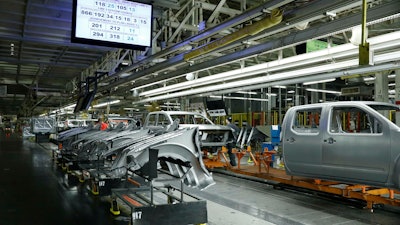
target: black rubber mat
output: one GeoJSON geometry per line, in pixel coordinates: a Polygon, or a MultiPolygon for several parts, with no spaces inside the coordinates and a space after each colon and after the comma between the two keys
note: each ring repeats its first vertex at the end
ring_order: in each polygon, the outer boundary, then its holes
{"type": "Polygon", "coordinates": [[[42,147],[41,145],[28,140],[24,140],[13,134],[9,136],[2,132],[0,135],[0,225],[60,225],[64,224],[73,225],[81,225],[94,224],[98,225],[109,224],[128,224],[128,221],[124,221],[123,217],[114,217],[109,212],[110,204],[99,197],[91,195],[85,186],[67,176],[54,165],[51,155],[51,151],[42,147]]]}

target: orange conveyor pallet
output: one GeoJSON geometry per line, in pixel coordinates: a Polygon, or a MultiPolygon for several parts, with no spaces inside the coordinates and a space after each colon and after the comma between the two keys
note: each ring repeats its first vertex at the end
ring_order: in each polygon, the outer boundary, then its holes
{"type": "Polygon", "coordinates": [[[347,198],[363,200],[367,203],[367,208],[373,211],[373,206],[376,204],[381,204],[395,206],[400,206],[400,191],[386,188],[380,188],[356,184],[348,184],[340,182],[322,180],[291,176],[287,175],[284,169],[270,168],[271,157],[275,152],[271,151],[262,153],[256,153],[254,156],[249,150],[244,152],[236,152],[237,158],[240,160],[247,153],[253,160],[255,165],[240,165],[237,167],[231,167],[229,163],[225,163],[227,169],[235,173],[255,177],[277,182],[279,183],[308,189],[338,195],[347,198]]]}

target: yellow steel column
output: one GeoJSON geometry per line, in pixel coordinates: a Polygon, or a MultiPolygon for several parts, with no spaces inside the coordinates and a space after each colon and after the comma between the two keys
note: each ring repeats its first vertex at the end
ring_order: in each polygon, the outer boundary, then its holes
{"type": "Polygon", "coordinates": [[[359,65],[368,65],[370,64],[369,59],[370,54],[369,53],[369,43],[365,40],[367,39],[366,34],[366,29],[367,11],[367,0],[363,0],[362,11],[363,9],[362,20],[362,25],[361,23],[362,29],[362,38],[361,43],[359,46],[359,65]]]}

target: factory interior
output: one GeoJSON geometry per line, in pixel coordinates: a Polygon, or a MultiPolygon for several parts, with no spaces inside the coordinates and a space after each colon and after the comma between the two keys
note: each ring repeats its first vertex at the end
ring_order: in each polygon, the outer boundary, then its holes
{"type": "Polygon", "coordinates": [[[400,89],[400,0],[71,0],[1,0],[0,5],[0,191],[0,224],[11,225],[29,224],[34,225],[71,224],[154,225],[164,224],[227,225],[252,224],[257,225],[372,224],[389,225],[400,224],[400,89]]]}

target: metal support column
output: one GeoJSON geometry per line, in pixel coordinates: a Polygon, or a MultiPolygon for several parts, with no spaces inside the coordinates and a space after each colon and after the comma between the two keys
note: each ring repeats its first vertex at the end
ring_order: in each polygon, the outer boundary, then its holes
{"type": "Polygon", "coordinates": [[[384,102],[388,102],[388,78],[387,73],[381,72],[377,73],[376,72],[375,87],[375,101],[384,102]]]}
{"type": "MultiPolygon", "coordinates": [[[[395,79],[395,103],[396,105],[400,105],[400,69],[399,69],[395,71],[396,76],[395,79]]],[[[396,111],[396,123],[399,127],[400,125],[400,112],[398,111],[396,111]]]]}
{"type": "Polygon", "coordinates": [[[370,64],[369,55],[369,43],[366,41],[367,37],[366,27],[367,15],[367,0],[363,0],[362,11],[363,9],[362,20],[362,25],[361,23],[362,29],[362,41],[360,45],[359,46],[359,65],[368,65],[370,64]]]}

